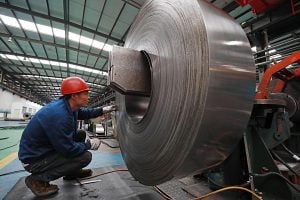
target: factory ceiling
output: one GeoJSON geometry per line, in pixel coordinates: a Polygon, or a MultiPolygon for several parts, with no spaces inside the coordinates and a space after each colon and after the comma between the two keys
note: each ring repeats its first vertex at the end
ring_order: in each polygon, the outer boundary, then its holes
{"type": "MultiPolygon", "coordinates": [[[[123,46],[130,26],[145,0],[26,0],[0,0],[0,86],[3,88],[39,104],[44,104],[60,96],[59,86],[63,79],[70,76],[77,76],[85,79],[91,88],[91,105],[97,105],[105,95],[110,94],[110,89],[106,87],[108,64],[108,56],[113,44],[123,46]]],[[[300,22],[298,13],[292,9],[289,1],[283,1],[277,9],[260,14],[254,14],[251,5],[240,6],[236,1],[228,0],[210,0],[211,3],[228,13],[243,27],[254,49],[257,66],[270,64],[272,59],[279,60],[295,51],[300,49],[299,35],[300,31],[296,24],[300,22]],[[273,57],[266,59],[261,58],[261,51],[270,53],[273,57]],[[265,47],[261,47],[263,42],[265,47]]]]}

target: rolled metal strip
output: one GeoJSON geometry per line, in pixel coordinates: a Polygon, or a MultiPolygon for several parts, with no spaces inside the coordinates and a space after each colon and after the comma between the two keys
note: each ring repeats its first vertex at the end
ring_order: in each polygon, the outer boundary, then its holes
{"type": "Polygon", "coordinates": [[[152,65],[151,70],[151,97],[116,94],[116,100],[119,110],[117,114],[117,126],[122,154],[130,172],[137,180],[146,185],[156,185],[175,177],[180,177],[190,174],[195,174],[218,165],[227,158],[240,140],[245,129],[251,112],[255,91],[255,67],[249,43],[242,28],[225,13],[203,1],[191,0],[187,1],[173,0],[153,0],[145,3],[131,27],[125,43],[125,47],[141,51],[146,51],[150,56],[152,65]]]}

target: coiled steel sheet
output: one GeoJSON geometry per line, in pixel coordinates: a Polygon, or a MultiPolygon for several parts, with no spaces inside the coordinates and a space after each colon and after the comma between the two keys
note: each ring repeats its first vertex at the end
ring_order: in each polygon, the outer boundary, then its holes
{"type": "MultiPolygon", "coordinates": [[[[243,30],[233,19],[207,2],[194,0],[151,0],[144,4],[131,27],[125,42],[125,47],[140,51],[146,51],[151,57],[151,89],[150,96],[126,95],[116,93],[116,103],[118,107],[117,118],[117,128],[122,155],[130,171],[135,178],[145,185],[156,185],[176,177],[199,173],[218,165],[227,158],[240,140],[245,129],[251,112],[255,91],[255,67],[249,43],[243,30]]],[[[135,59],[131,57],[127,59],[135,59]]]]}

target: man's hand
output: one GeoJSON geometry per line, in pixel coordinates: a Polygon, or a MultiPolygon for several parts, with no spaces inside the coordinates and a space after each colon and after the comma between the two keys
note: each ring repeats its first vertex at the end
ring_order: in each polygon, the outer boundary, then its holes
{"type": "Polygon", "coordinates": [[[95,138],[91,139],[87,139],[86,143],[85,143],[88,150],[90,149],[91,150],[98,150],[99,146],[100,146],[101,142],[99,139],[95,138]]]}
{"type": "Polygon", "coordinates": [[[105,106],[102,108],[103,110],[104,115],[106,113],[108,113],[114,111],[116,111],[117,107],[115,105],[111,105],[109,106],[105,106]]]}

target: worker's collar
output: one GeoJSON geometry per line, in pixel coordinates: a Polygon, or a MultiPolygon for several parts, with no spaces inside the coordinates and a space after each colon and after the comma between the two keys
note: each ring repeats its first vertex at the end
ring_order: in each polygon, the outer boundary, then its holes
{"type": "Polygon", "coordinates": [[[64,99],[63,100],[67,106],[68,111],[70,114],[74,114],[72,113],[75,112],[79,109],[73,110],[72,110],[70,105],[68,101],[69,100],[64,99]]]}

